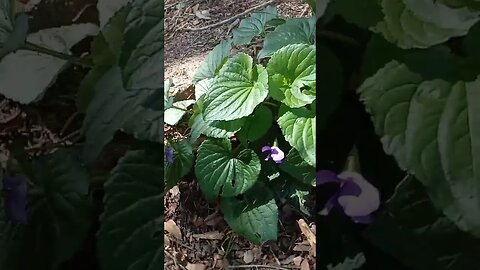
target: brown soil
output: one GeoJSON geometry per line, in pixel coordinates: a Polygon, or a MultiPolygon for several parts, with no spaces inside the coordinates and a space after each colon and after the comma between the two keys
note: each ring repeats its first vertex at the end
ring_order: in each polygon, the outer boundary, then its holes
{"type": "MultiPolygon", "coordinates": [[[[169,222],[165,239],[165,269],[226,269],[230,266],[243,266],[243,269],[263,269],[259,265],[268,265],[283,269],[315,269],[315,259],[311,254],[311,247],[297,225],[297,221],[288,206],[282,207],[280,213],[282,222],[279,228],[279,238],[277,242],[256,246],[234,233],[225,222],[217,204],[210,204],[205,201],[192,173],[186,176],[180,184],[169,191],[165,197],[165,221],[169,222]]],[[[186,97],[192,95],[193,88],[191,82],[193,75],[208,53],[222,40],[228,37],[239,22],[234,20],[216,27],[200,31],[189,31],[184,29],[203,27],[230,18],[243,11],[264,2],[260,0],[198,0],[194,1],[166,0],[165,7],[165,80],[172,79],[174,83],[173,91],[183,93],[181,96],[186,97]],[[195,10],[208,10],[210,19],[203,19],[195,16],[195,10]]],[[[308,6],[301,0],[278,0],[277,5],[280,16],[285,18],[310,16],[308,6]]],[[[184,128],[165,126],[165,137],[178,139],[188,133],[184,128]]],[[[315,227],[311,225],[313,232],[315,227]]]]}

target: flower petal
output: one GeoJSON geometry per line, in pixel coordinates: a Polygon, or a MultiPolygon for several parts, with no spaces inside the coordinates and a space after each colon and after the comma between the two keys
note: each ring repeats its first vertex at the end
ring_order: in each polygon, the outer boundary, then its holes
{"type": "Polygon", "coordinates": [[[263,151],[261,152],[270,151],[271,149],[271,147],[269,146],[263,146],[261,150],[263,151]]]}
{"type": "Polygon", "coordinates": [[[350,181],[356,184],[361,189],[361,193],[357,196],[348,194],[342,195],[344,196],[339,196],[338,200],[339,204],[343,207],[345,214],[351,217],[358,216],[366,216],[370,214],[378,209],[380,205],[380,196],[378,191],[376,188],[363,178],[363,176],[357,173],[353,172],[344,172],[338,176],[342,179],[349,179],[345,181],[350,181]]]}
{"type": "Polygon", "coordinates": [[[28,185],[28,181],[27,177],[19,174],[12,176],[5,176],[3,179],[3,183],[5,194],[5,211],[8,219],[13,222],[22,223],[27,223],[27,201],[28,185]]]}
{"type": "Polygon", "coordinates": [[[336,176],[338,175],[332,171],[326,170],[321,170],[317,172],[316,179],[317,186],[320,185],[333,182],[336,183],[340,183],[342,180],[336,176]]]}
{"type": "Polygon", "coordinates": [[[173,162],[174,155],[174,151],[173,148],[167,147],[165,151],[166,159],[168,164],[172,164],[173,162]]]}
{"type": "Polygon", "coordinates": [[[271,155],[273,160],[277,163],[281,163],[285,156],[284,152],[280,149],[279,148],[274,146],[274,147],[270,148],[272,149],[272,153],[271,155]]]}

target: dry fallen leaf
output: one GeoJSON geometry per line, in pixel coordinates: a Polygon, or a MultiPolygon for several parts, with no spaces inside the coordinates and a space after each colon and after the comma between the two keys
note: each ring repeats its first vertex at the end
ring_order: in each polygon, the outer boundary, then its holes
{"type": "Polygon", "coordinates": [[[306,259],[305,258],[301,264],[301,268],[299,269],[304,270],[310,270],[310,266],[308,260],[306,259]]]}
{"type": "Polygon", "coordinates": [[[309,242],[311,249],[310,251],[312,256],[315,257],[316,257],[316,237],[306,222],[302,219],[301,219],[297,221],[297,222],[302,232],[306,237],[308,242],[309,242]]]}
{"type": "Polygon", "coordinates": [[[244,262],[248,264],[249,263],[251,263],[254,259],[254,255],[252,251],[251,250],[247,250],[249,251],[244,252],[243,257],[244,262]]]}
{"type": "Polygon", "coordinates": [[[293,263],[297,266],[300,266],[303,258],[300,256],[298,256],[293,259],[293,263]]]}
{"type": "Polygon", "coordinates": [[[293,251],[296,251],[305,252],[310,250],[310,247],[305,245],[304,245],[299,244],[297,245],[293,248],[293,251]]]}
{"type": "Polygon", "coordinates": [[[170,241],[168,237],[166,236],[168,235],[164,235],[164,245],[168,247],[169,245],[170,247],[170,241]]]}
{"type": "Polygon", "coordinates": [[[209,10],[198,10],[195,12],[195,16],[201,19],[209,20],[211,19],[210,15],[209,10]]]}
{"type": "Polygon", "coordinates": [[[179,228],[173,220],[169,220],[166,222],[164,222],[164,230],[165,230],[179,240],[183,239],[182,238],[182,235],[180,230],[179,228]]]}
{"type": "Polygon", "coordinates": [[[287,265],[292,263],[295,257],[295,255],[290,255],[290,256],[283,260],[281,262],[282,265],[287,265]]]}
{"type": "Polygon", "coordinates": [[[192,264],[188,263],[186,267],[187,270],[205,270],[206,268],[207,267],[203,264],[192,264]]]}
{"type": "Polygon", "coordinates": [[[192,236],[195,238],[199,239],[214,240],[219,240],[223,239],[224,235],[224,234],[217,231],[211,231],[213,232],[209,232],[201,234],[193,234],[192,236]]]}

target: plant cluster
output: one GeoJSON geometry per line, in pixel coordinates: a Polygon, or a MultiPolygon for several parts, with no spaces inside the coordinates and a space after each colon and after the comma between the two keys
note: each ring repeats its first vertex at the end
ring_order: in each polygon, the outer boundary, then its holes
{"type": "Polygon", "coordinates": [[[165,180],[167,188],[172,187],[193,168],[200,187],[206,199],[211,202],[219,200],[226,221],[232,229],[257,245],[278,238],[278,214],[277,198],[289,199],[303,215],[311,216],[305,202],[315,183],[316,105],[316,86],[315,17],[285,19],[279,18],[276,7],[270,6],[258,11],[241,21],[237,29],[233,30],[233,37],[222,41],[210,52],[193,77],[195,88],[195,99],[174,101],[169,91],[170,82],[166,82],[165,93],[165,123],[177,125],[188,113],[189,138],[178,141],[169,140],[166,146],[165,180]],[[232,51],[250,43],[256,38],[263,38],[263,47],[254,57],[242,52],[231,55],[232,51]],[[193,110],[186,109],[193,104],[193,110]]]}

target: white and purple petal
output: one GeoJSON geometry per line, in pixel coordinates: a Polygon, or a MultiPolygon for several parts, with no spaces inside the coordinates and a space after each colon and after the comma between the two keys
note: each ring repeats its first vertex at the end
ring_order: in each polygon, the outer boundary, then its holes
{"type": "Polygon", "coordinates": [[[345,194],[341,194],[338,198],[338,202],[343,208],[346,215],[352,217],[362,217],[367,216],[378,209],[380,205],[380,198],[379,191],[371,184],[363,178],[363,176],[355,172],[350,172],[346,171],[337,176],[342,179],[347,183],[349,183],[350,188],[354,186],[357,186],[360,192],[356,194],[352,194],[352,192],[346,192],[345,194]]]}

